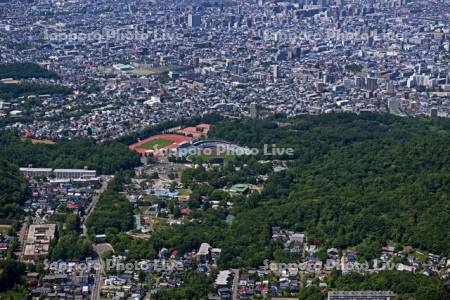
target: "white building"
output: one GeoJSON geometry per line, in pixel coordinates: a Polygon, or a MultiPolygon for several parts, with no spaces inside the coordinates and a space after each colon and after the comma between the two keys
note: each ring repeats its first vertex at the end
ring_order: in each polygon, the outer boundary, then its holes
{"type": "Polygon", "coordinates": [[[66,178],[73,179],[78,179],[82,178],[84,179],[95,178],[96,176],[96,172],[95,170],[77,169],[55,169],[53,172],[55,178],[60,179],[66,178]]]}
{"type": "Polygon", "coordinates": [[[20,168],[20,173],[25,176],[30,177],[48,177],[52,175],[52,169],[50,168],[20,168]]]}

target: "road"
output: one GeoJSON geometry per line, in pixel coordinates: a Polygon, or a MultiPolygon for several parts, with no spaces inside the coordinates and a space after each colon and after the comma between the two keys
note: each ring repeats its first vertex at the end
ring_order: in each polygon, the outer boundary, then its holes
{"type": "Polygon", "coordinates": [[[104,263],[99,254],[97,252],[98,258],[98,263],[100,263],[100,267],[97,267],[95,277],[95,282],[91,292],[91,300],[100,300],[100,295],[103,278],[104,270],[104,263]]]}
{"type": "Polygon", "coordinates": [[[233,283],[232,290],[233,293],[232,298],[233,300],[237,300],[238,299],[239,283],[239,269],[234,269],[235,275],[233,279],[233,283]]]}
{"type": "Polygon", "coordinates": [[[15,251],[15,253],[19,260],[22,260],[24,249],[25,251],[26,239],[28,231],[28,227],[29,225],[27,221],[25,221],[22,226],[18,234],[18,248],[16,253],[15,251]]]}
{"type": "MultiPolygon", "coordinates": [[[[87,207],[85,216],[81,220],[81,226],[83,231],[82,235],[87,235],[87,229],[85,225],[86,220],[87,220],[96,207],[98,201],[100,196],[107,188],[109,182],[112,178],[112,176],[102,176],[102,185],[100,189],[96,190],[96,193],[88,207],[87,207]]],[[[105,266],[104,268],[104,263],[99,253],[95,251],[97,253],[98,259],[96,271],[95,276],[95,282],[91,292],[91,300],[100,300],[100,295],[104,272],[105,266]]]]}

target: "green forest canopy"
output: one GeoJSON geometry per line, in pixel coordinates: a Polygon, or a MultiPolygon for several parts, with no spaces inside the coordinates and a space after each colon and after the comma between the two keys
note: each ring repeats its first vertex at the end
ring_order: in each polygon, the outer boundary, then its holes
{"type": "Polygon", "coordinates": [[[19,175],[19,171],[17,167],[4,160],[0,160],[0,219],[2,220],[6,219],[9,220],[15,217],[18,213],[21,214],[21,208],[20,206],[23,202],[27,194],[28,189],[27,188],[28,184],[25,178],[19,175]]]}
{"type": "MultiPolygon", "coordinates": [[[[365,114],[337,114],[331,115],[301,117],[282,122],[290,122],[289,126],[278,126],[276,120],[229,120],[221,122],[214,126],[210,137],[234,142],[240,145],[262,148],[263,144],[275,144],[279,147],[293,147],[296,154],[290,162],[288,171],[271,174],[261,195],[252,195],[243,203],[238,203],[232,213],[236,218],[231,226],[226,226],[225,219],[227,214],[208,210],[204,213],[201,224],[192,223],[163,229],[154,235],[155,250],[162,245],[183,252],[197,248],[201,242],[207,242],[223,249],[222,264],[229,266],[257,266],[266,258],[272,259],[276,250],[270,244],[270,227],[275,226],[306,232],[310,240],[320,240],[323,246],[343,248],[357,246],[365,258],[371,258],[379,252],[381,246],[391,241],[409,245],[438,254],[449,256],[450,242],[450,160],[450,122],[446,120],[416,119],[405,119],[387,115],[365,114]]],[[[191,174],[198,182],[202,178],[209,182],[226,184],[222,171],[211,171],[202,175],[203,170],[197,169],[200,174],[191,174]]]]}
{"type": "MultiPolygon", "coordinates": [[[[261,195],[253,194],[237,203],[231,212],[236,218],[231,225],[226,224],[227,211],[207,209],[199,215],[202,223],[189,223],[179,226],[165,227],[157,231],[150,240],[130,245],[136,251],[145,246],[145,255],[152,256],[163,246],[185,252],[197,248],[203,241],[223,249],[220,266],[257,266],[266,258],[273,259],[279,249],[270,242],[270,227],[275,226],[307,232],[308,239],[319,239],[324,247],[356,247],[360,255],[379,252],[380,246],[390,241],[401,243],[438,254],[449,256],[450,242],[450,122],[442,119],[410,119],[378,114],[332,114],[319,116],[306,116],[293,119],[251,120],[233,120],[219,121],[212,129],[210,138],[230,141],[245,146],[262,148],[264,144],[275,144],[279,147],[293,147],[295,154],[288,163],[289,169],[283,172],[271,173],[261,195]]],[[[109,174],[139,165],[139,158],[130,154],[126,146],[116,143],[98,144],[85,140],[61,141],[54,145],[35,145],[19,140],[15,134],[6,132],[0,135],[0,158],[21,166],[29,165],[55,167],[90,167],[109,174]]],[[[98,206],[88,221],[88,226],[97,234],[113,229],[123,232],[133,227],[133,214],[131,205],[120,193],[123,182],[118,177],[99,200],[98,206]]],[[[213,170],[195,169],[189,176],[195,176],[197,184],[208,181],[214,186],[202,190],[203,194],[214,197],[216,189],[233,182],[244,181],[248,174],[213,170]]],[[[26,191],[26,184],[7,162],[1,167],[3,178],[12,178],[15,183],[0,181],[0,188],[10,194],[15,203],[19,203],[26,191]]],[[[386,288],[411,290],[412,294],[438,296],[440,292],[433,287],[413,290],[407,286],[394,286],[386,288]]],[[[126,237],[119,234],[114,237],[114,248],[123,249],[117,244],[124,244],[126,237]]],[[[61,250],[66,249],[73,239],[69,236],[61,241],[61,250]]],[[[346,280],[334,282],[337,288],[346,286],[346,280]]],[[[359,281],[364,286],[365,279],[359,281]]],[[[255,159],[268,159],[263,156],[255,159]]],[[[243,160],[256,160],[252,157],[243,160]]]]}
{"type": "Polygon", "coordinates": [[[46,84],[25,82],[21,82],[19,83],[9,83],[11,84],[0,83],[0,98],[7,100],[23,96],[38,95],[59,95],[63,96],[67,95],[72,92],[71,88],[62,85],[46,84]]]}
{"type": "MultiPolygon", "coordinates": [[[[220,121],[213,127],[210,138],[232,141],[240,145],[263,148],[263,144],[275,144],[279,147],[293,147],[296,155],[282,159],[289,159],[287,172],[271,173],[262,193],[238,199],[232,211],[206,209],[193,212],[202,222],[190,222],[183,225],[158,228],[149,240],[133,239],[118,231],[127,231],[133,227],[132,205],[120,194],[124,182],[119,176],[112,182],[88,221],[91,233],[106,233],[117,253],[125,253],[132,259],[153,258],[162,247],[185,252],[197,249],[203,241],[223,249],[220,267],[234,267],[258,266],[265,259],[276,259],[280,246],[270,242],[270,227],[275,226],[307,232],[309,240],[319,239],[324,247],[356,247],[359,256],[369,259],[379,255],[381,245],[392,241],[444,255],[449,255],[449,195],[450,123],[446,120],[416,119],[404,119],[386,115],[365,114],[361,115],[337,114],[339,115],[307,116],[294,119],[252,120],[232,120],[220,121]],[[236,217],[231,225],[224,221],[229,212],[236,217]]],[[[434,277],[430,279],[421,275],[387,272],[373,275],[350,275],[330,278],[330,289],[390,289],[406,298],[410,296],[420,299],[440,299],[443,291],[442,283],[434,277]]],[[[245,182],[248,177],[253,181],[258,173],[267,173],[268,169],[256,163],[256,159],[268,159],[264,156],[239,159],[249,164],[253,174],[244,169],[239,172],[234,171],[234,167],[225,165],[223,170],[198,169],[186,171],[182,178],[186,184],[195,186],[193,195],[207,195],[212,199],[225,197],[216,190],[233,183],[245,182]]],[[[182,297],[195,291],[183,288],[158,294],[159,298],[182,297]]],[[[303,289],[300,299],[322,299],[323,295],[314,290],[303,289]]]]}
{"type": "Polygon", "coordinates": [[[416,274],[409,272],[387,271],[383,271],[378,273],[365,274],[351,273],[341,276],[335,271],[328,280],[329,286],[330,289],[339,290],[390,290],[399,295],[398,300],[402,299],[431,300],[439,300],[448,299],[448,295],[446,293],[441,281],[437,277],[431,276],[431,277],[421,274],[416,274]]]}
{"type": "Polygon", "coordinates": [[[37,64],[28,62],[22,63],[16,63],[0,64],[0,79],[8,78],[12,78],[16,80],[21,79],[40,78],[57,79],[58,77],[57,73],[46,69],[37,64]]]}
{"type": "Polygon", "coordinates": [[[132,169],[140,164],[140,160],[138,154],[129,150],[127,146],[116,142],[102,143],[97,143],[91,140],[85,139],[61,140],[54,144],[32,144],[30,140],[18,138],[17,133],[5,131],[0,133],[0,159],[4,159],[21,167],[25,167],[31,164],[35,167],[66,168],[83,168],[86,166],[91,169],[97,170],[98,174],[113,174],[119,171],[132,169]]]}
{"type": "Polygon", "coordinates": [[[123,185],[129,182],[129,177],[124,175],[123,173],[118,173],[109,183],[106,191],[101,194],[95,209],[88,219],[86,225],[94,234],[103,234],[110,230],[120,231],[124,232],[132,229],[134,225],[134,220],[133,207],[125,196],[119,192],[123,192],[123,185]]]}

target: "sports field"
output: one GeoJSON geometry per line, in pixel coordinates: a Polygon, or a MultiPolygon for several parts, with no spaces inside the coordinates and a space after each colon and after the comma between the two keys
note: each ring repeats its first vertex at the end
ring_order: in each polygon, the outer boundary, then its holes
{"type": "Polygon", "coordinates": [[[149,137],[134,144],[129,146],[129,150],[130,149],[139,153],[146,156],[158,156],[162,155],[166,151],[173,149],[184,143],[189,142],[193,139],[185,136],[169,134],[160,134],[162,135],[157,135],[149,137]]]}
{"type": "Polygon", "coordinates": [[[155,139],[144,143],[140,145],[140,149],[141,148],[152,150],[159,150],[168,146],[174,143],[174,141],[162,139],[155,139]]]}

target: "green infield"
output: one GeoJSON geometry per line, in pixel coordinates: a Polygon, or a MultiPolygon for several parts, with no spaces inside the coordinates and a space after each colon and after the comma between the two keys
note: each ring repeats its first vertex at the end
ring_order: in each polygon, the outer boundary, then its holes
{"type": "Polygon", "coordinates": [[[150,141],[149,141],[139,146],[141,148],[153,150],[158,150],[168,146],[174,143],[174,141],[167,140],[163,139],[155,139],[150,141]]]}

